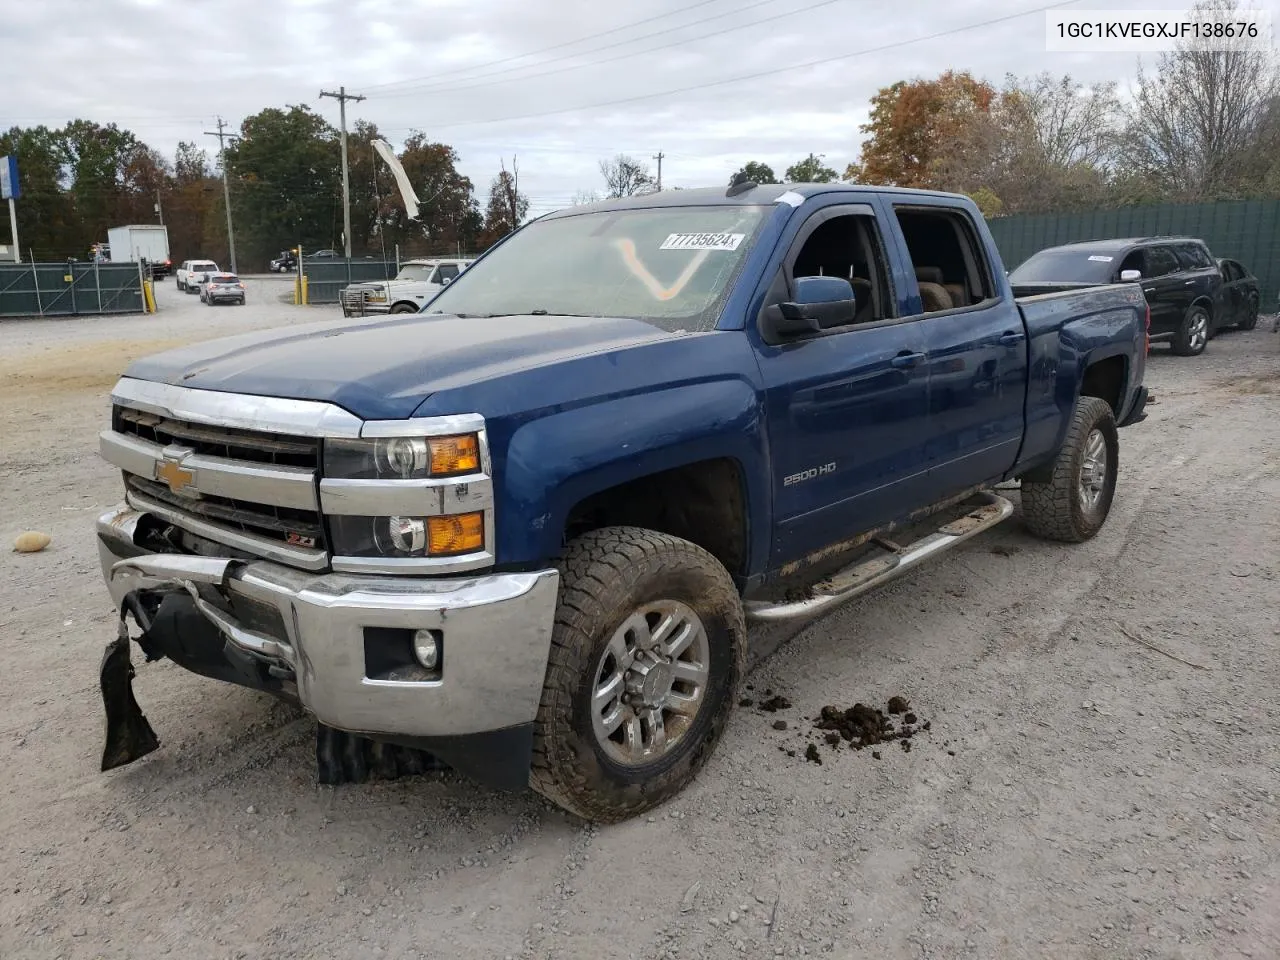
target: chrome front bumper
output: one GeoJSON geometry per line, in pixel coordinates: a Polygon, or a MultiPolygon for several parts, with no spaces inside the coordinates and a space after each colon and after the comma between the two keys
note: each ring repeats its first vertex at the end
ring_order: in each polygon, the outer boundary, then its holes
{"type": "Polygon", "coordinates": [[[557,570],[436,579],[308,573],[275,563],[147,552],[134,543],[134,533],[143,514],[124,505],[98,519],[99,551],[104,577],[116,606],[134,589],[169,585],[187,589],[201,614],[216,626],[238,654],[283,666],[295,676],[297,700],[327,726],[355,733],[407,738],[451,737],[496,731],[531,723],[536,715],[545,676],[558,589],[557,570]],[[438,631],[443,658],[437,679],[370,679],[365,660],[367,628],[438,631]],[[285,635],[275,636],[251,630],[218,607],[199,598],[210,590],[278,610],[285,635]]]}

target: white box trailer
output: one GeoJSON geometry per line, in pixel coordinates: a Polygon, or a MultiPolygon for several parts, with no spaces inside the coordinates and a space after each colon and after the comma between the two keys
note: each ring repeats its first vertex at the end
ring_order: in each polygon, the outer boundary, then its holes
{"type": "Polygon", "coordinates": [[[144,260],[151,266],[153,276],[159,278],[171,273],[171,265],[167,227],[155,224],[117,226],[108,230],[108,240],[112,262],[136,262],[144,260]]]}

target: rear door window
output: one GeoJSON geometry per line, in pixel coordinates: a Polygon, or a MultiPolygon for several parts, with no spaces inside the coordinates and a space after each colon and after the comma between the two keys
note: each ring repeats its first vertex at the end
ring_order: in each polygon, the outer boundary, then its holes
{"type": "Polygon", "coordinates": [[[896,206],[895,213],[909,252],[920,292],[924,314],[971,306],[993,298],[995,289],[990,269],[972,223],[964,211],[939,207],[918,207],[896,206]]]}
{"type": "Polygon", "coordinates": [[[1207,250],[1198,244],[1179,244],[1175,249],[1178,260],[1182,269],[1190,270],[1207,269],[1213,266],[1212,260],[1209,256],[1207,250]]]}

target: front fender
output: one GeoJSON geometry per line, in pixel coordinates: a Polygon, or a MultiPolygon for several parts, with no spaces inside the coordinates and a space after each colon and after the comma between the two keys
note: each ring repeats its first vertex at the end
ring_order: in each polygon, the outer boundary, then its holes
{"type": "Polygon", "coordinates": [[[574,506],[591,495],[652,474],[704,460],[723,458],[736,460],[743,476],[748,525],[748,571],[755,572],[766,560],[770,525],[767,460],[761,402],[752,386],[741,380],[716,380],[606,399],[589,405],[555,411],[519,426],[510,438],[505,454],[497,521],[499,562],[505,565],[544,563],[560,554],[566,522],[574,506]]]}

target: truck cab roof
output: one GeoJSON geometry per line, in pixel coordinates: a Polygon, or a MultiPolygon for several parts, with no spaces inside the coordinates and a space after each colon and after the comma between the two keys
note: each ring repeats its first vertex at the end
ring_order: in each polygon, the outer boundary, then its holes
{"type": "Polygon", "coordinates": [[[610,199],[562,209],[539,219],[555,219],[587,212],[667,207],[723,205],[768,205],[790,201],[796,206],[813,196],[847,192],[851,202],[857,202],[859,197],[889,193],[912,196],[953,199],[966,205],[973,202],[964,195],[937,191],[908,188],[839,183],[806,183],[802,184],[765,184],[734,192],[727,188],[704,188],[672,190],[617,199],[610,199]]]}

